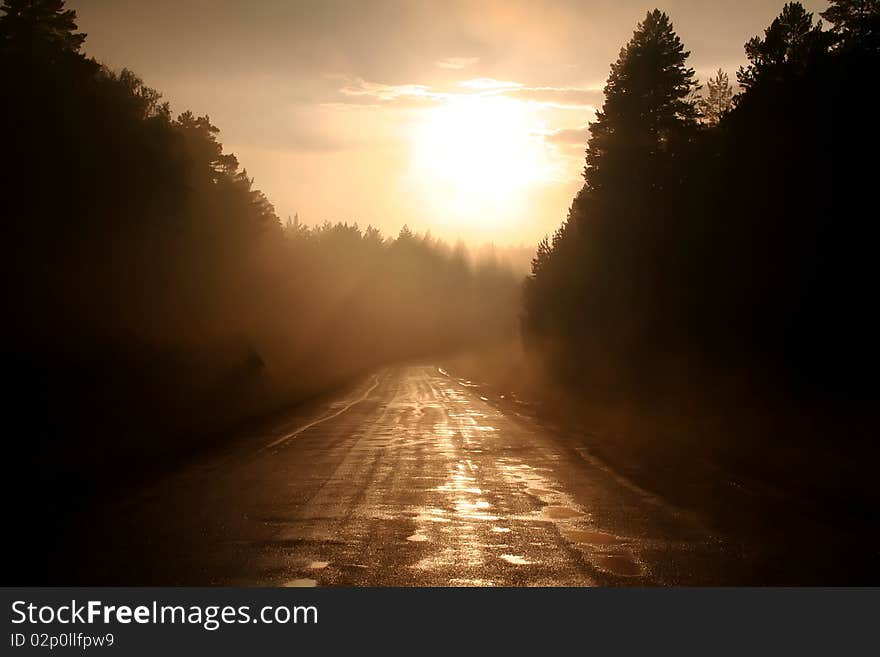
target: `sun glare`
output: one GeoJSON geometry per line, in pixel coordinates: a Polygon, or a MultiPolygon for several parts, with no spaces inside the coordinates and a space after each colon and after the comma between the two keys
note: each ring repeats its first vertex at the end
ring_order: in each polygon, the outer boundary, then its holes
{"type": "Polygon", "coordinates": [[[477,221],[484,227],[491,227],[512,219],[524,196],[535,185],[546,177],[547,166],[543,143],[539,136],[542,127],[527,103],[500,96],[474,95],[455,97],[429,111],[427,118],[417,126],[413,137],[412,176],[420,194],[430,200],[431,206],[447,225],[462,225],[477,221]]]}

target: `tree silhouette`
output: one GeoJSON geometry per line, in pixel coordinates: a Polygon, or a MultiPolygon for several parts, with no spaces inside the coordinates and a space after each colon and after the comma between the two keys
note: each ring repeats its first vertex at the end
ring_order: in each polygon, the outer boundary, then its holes
{"type": "Polygon", "coordinates": [[[707,93],[699,102],[699,106],[704,122],[710,126],[717,126],[723,118],[733,107],[733,90],[729,82],[728,75],[720,68],[715,75],[707,80],[707,93]]]}
{"type": "Polygon", "coordinates": [[[688,56],[667,15],[659,10],[652,10],[638,25],[629,43],[621,50],[618,60],[614,63],[604,89],[605,101],[595,120],[589,127],[590,136],[586,160],[585,178],[590,189],[600,189],[612,178],[636,163],[641,163],[669,147],[670,143],[696,125],[697,110],[691,96],[698,86],[693,79],[694,71],[685,65],[688,56]]]}
{"type": "Polygon", "coordinates": [[[7,52],[12,51],[27,53],[32,56],[38,54],[46,56],[56,56],[60,53],[78,53],[86,37],[84,33],[77,33],[76,14],[74,10],[64,9],[64,0],[5,0],[2,8],[3,14],[0,18],[0,41],[7,52]]]}
{"type": "Polygon", "coordinates": [[[612,67],[605,89],[606,99],[591,128],[586,158],[585,184],[572,203],[568,216],[549,241],[541,242],[524,290],[523,332],[527,343],[556,352],[551,360],[568,382],[575,382],[586,369],[596,370],[596,360],[615,353],[621,358],[638,358],[639,345],[647,329],[643,319],[664,299],[655,293],[660,283],[653,265],[659,260],[657,245],[674,234],[670,199],[688,196],[687,177],[679,164],[682,150],[696,137],[698,112],[693,95],[697,88],[693,70],[686,65],[688,56],[667,15],[655,9],[646,15],[612,67]]]}
{"type": "Polygon", "coordinates": [[[863,48],[876,51],[880,45],[880,0],[830,0],[828,8],[819,15],[833,25],[832,32],[844,43],[856,42],[863,48]]]}
{"type": "Polygon", "coordinates": [[[784,69],[802,69],[808,62],[813,54],[827,46],[829,41],[820,24],[813,25],[813,14],[809,12],[798,2],[791,2],[786,4],[780,14],[765,31],[763,38],[756,36],[746,43],[745,50],[749,63],[746,67],[740,67],[737,73],[738,82],[743,88],[748,89],[756,85],[765,77],[772,77],[782,75],[784,69]]]}
{"type": "Polygon", "coordinates": [[[864,83],[880,66],[880,54],[873,39],[876,2],[833,2],[823,17],[834,25],[829,31],[798,3],[787,3],[762,34],[744,45],[749,63],[737,73],[742,88],[731,108],[731,90],[723,71],[711,79],[700,108],[711,129],[696,130],[690,92],[695,88],[684,50],[665,15],[651,11],[611,69],[604,105],[590,129],[585,183],[553,238],[541,242],[523,291],[522,327],[526,345],[542,359],[553,376],[586,403],[656,400],[664,395],[663,381],[693,371],[693,387],[680,394],[701,396],[717,377],[740,381],[746,397],[759,389],[782,404],[804,409],[816,403],[841,413],[877,393],[873,370],[880,366],[879,323],[867,302],[876,276],[873,253],[879,231],[873,219],[873,169],[863,164],[879,147],[870,94],[864,83]]]}

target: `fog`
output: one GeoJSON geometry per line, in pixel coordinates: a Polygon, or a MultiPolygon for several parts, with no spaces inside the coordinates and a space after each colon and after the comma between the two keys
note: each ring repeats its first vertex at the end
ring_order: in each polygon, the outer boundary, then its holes
{"type": "MultiPolygon", "coordinates": [[[[16,435],[9,458],[47,511],[89,502],[224,446],[291,409],[303,409],[404,363],[421,364],[408,374],[435,391],[434,408],[453,403],[437,391],[456,381],[480,389],[472,404],[496,402],[497,422],[527,444],[523,421],[536,422],[547,445],[579,440],[616,468],[679,502],[724,515],[725,493],[694,494],[683,473],[722,482],[749,479],[830,508],[843,500],[860,517],[876,501],[872,473],[877,447],[873,419],[878,367],[873,170],[863,163],[879,147],[866,85],[878,64],[878,12],[835,1],[820,18],[794,2],[755,26],[741,67],[699,77],[669,15],[656,9],[642,15],[611,68],[602,94],[593,88],[589,129],[546,128],[537,136],[507,95],[553,90],[485,77],[465,81],[480,94],[464,102],[419,85],[387,85],[361,80],[345,88],[348,96],[449,102],[428,125],[420,204],[398,197],[412,221],[395,212],[375,225],[279,213],[244,162],[223,145],[224,132],[207,113],[177,110],[136,72],[90,57],[74,12],[55,0],[8,2],[0,15],[1,129],[11,165],[3,179],[9,294],[3,341],[16,435]],[[506,220],[490,202],[499,198],[526,217],[534,208],[520,195],[527,184],[551,179],[556,165],[533,150],[535,138],[571,142],[587,151],[582,175],[547,238],[521,247],[481,239],[506,220]],[[439,239],[425,227],[446,213],[436,232],[446,236],[454,225],[480,240],[439,239]],[[517,132],[523,141],[510,145],[501,131],[485,134],[496,123],[517,132]],[[479,158],[460,149],[461,126],[479,158]]],[[[373,178],[359,178],[356,199],[341,167],[321,170],[321,190],[355,217],[373,178]]],[[[24,508],[21,524],[43,537],[40,515],[24,508]]],[[[389,153],[377,144],[370,166],[381,171],[389,153]]],[[[392,406],[398,389],[389,383],[377,405],[392,406]]],[[[443,70],[470,65],[471,59],[451,58],[443,70]]]]}

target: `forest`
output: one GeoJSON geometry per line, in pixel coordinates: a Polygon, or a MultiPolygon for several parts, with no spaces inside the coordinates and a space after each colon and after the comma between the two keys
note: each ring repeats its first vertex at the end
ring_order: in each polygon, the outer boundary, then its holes
{"type": "MultiPolygon", "coordinates": [[[[770,459],[775,446],[805,450],[813,444],[857,460],[877,442],[868,417],[877,392],[876,244],[878,234],[874,193],[877,132],[869,127],[875,112],[871,89],[880,59],[880,3],[860,0],[834,0],[818,19],[798,3],[788,3],[764,31],[744,44],[748,63],[736,72],[737,91],[722,70],[702,90],[669,17],[657,9],[648,13],[611,67],[602,108],[589,128],[583,185],[558,231],[540,244],[524,290],[523,336],[531,352],[567,390],[577,390],[576,403],[608,416],[612,407],[629,419],[609,429],[639,434],[649,454],[682,442],[700,453],[716,448],[753,463],[770,459]]],[[[780,470],[798,469],[787,454],[780,470]]]]}

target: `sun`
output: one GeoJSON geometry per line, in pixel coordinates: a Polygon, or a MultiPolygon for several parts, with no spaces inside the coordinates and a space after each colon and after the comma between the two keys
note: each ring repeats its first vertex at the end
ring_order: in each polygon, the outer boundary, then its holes
{"type": "Polygon", "coordinates": [[[541,126],[528,104],[504,96],[475,94],[454,97],[431,109],[415,129],[412,141],[411,176],[422,197],[447,225],[466,224],[478,221],[485,227],[511,220],[521,203],[524,194],[544,179],[547,167],[540,137],[541,126]]]}

